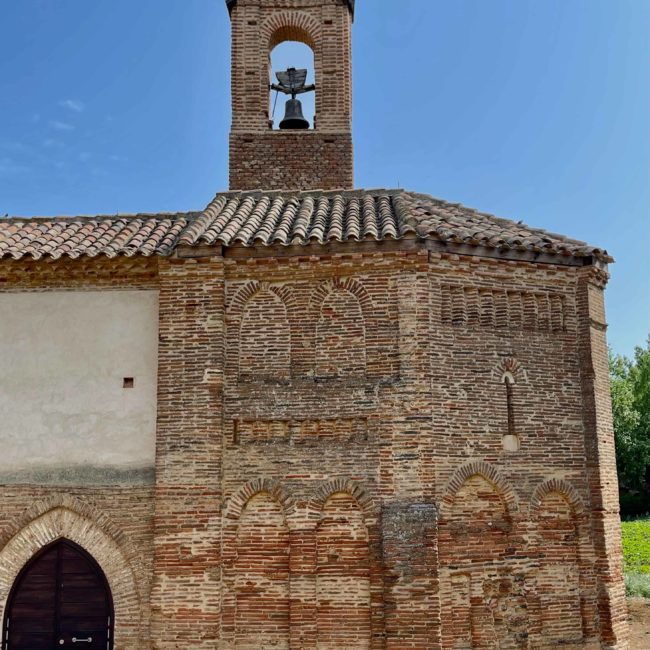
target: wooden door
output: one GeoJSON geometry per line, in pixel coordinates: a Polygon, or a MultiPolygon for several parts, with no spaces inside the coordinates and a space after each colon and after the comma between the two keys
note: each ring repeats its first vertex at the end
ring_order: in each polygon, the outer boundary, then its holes
{"type": "Polygon", "coordinates": [[[101,569],[94,559],[74,543],[66,540],[61,540],[45,548],[27,564],[16,580],[8,601],[3,629],[3,650],[53,650],[57,648],[77,648],[95,650],[111,650],[113,646],[113,623],[112,600],[107,581],[101,569]]]}

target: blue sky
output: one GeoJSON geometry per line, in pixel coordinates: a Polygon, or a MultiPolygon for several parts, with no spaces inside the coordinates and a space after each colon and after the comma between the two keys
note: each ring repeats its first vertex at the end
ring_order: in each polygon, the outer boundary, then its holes
{"type": "MultiPolygon", "coordinates": [[[[642,344],[650,331],[650,5],[646,0],[358,0],[354,36],[354,127],[357,187],[406,187],[603,245],[617,258],[608,291],[609,341],[616,351],[630,354],[634,345],[642,344]]],[[[203,207],[217,190],[227,189],[227,137],[230,116],[229,19],[222,0],[0,0],[3,39],[0,65],[0,214],[37,215],[189,210],[203,207]]],[[[304,65],[304,49],[287,46],[274,57],[275,66],[304,65]]]]}

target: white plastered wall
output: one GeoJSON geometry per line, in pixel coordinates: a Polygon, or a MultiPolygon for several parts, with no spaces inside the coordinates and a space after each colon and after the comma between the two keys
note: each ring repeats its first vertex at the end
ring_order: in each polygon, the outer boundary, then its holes
{"type": "Polygon", "coordinates": [[[121,291],[0,294],[0,482],[104,482],[140,480],[143,472],[151,474],[154,463],[156,414],[158,315],[158,296],[156,291],[121,291]],[[133,378],[133,388],[124,388],[124,378],[133,378]]]}

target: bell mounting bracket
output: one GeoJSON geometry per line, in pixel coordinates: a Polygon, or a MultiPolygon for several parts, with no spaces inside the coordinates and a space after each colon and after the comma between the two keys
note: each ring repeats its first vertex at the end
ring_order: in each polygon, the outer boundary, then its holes
{"type": "Polygon", "coordinates": [[[298,94],[314,91],[316,88],[315,84],[306,85],[307,71],[306,69],[289,68],[285,71],[276,73],[279,84],[271,84],[271,89],[281,92],[288,95],[295,99],[298,94]]]}

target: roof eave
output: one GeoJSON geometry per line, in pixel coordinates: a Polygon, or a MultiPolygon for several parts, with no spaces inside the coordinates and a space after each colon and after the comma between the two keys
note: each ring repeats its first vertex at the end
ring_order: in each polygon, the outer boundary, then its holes
{"type": "Polygon", "coordinates": [[[592,266],[606,270],[609,263],[614,261],[610,256],[601,258],[594,255],[577,256],[500,248],[445,242],[432,238],[408,236],[403,238],[378,240],[373,239],[324,242],[312,242],[301,244],[275,242],[271,244],[261,244],[248,246],[240,244],[232,245],[214,244],[178,245],[174,254],[180,259],[194,259],[212,257],[224,257],[234,259],[296,257],[304,257],[365,252],[370,253],[382,252],[426,250],[434,254],[447,254],[496,260],[553,266],[574,267],[592,266]]]}

